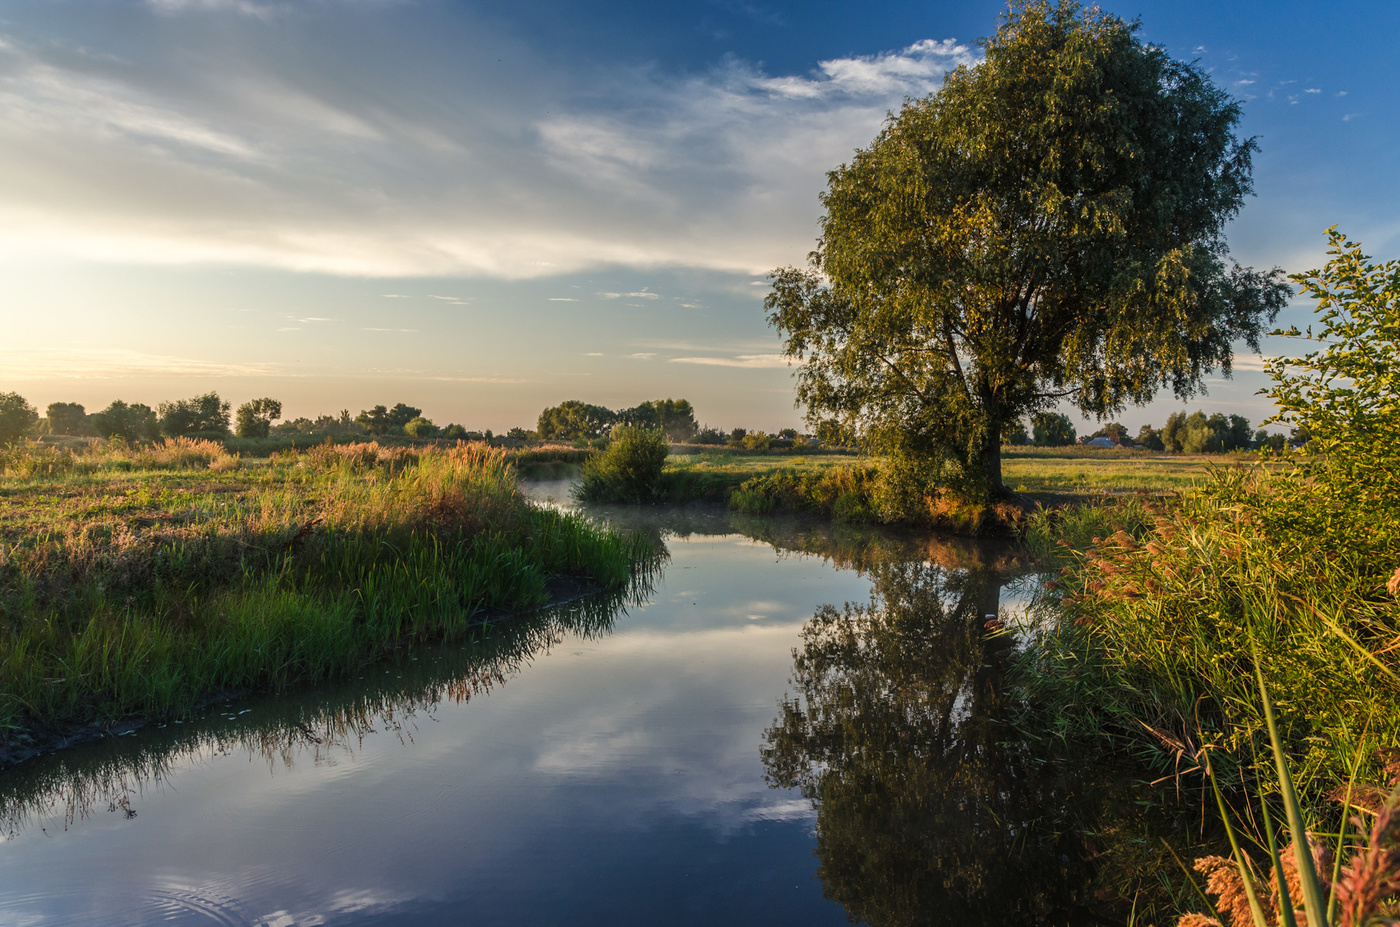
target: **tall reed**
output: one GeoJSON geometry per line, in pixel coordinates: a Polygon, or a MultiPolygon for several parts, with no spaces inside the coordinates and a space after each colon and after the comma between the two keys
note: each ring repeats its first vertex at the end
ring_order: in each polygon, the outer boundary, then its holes
{"type": "MultiPolygon", "coordinates": [[[[1351,506],[1307,473],[1273,474],[1236,468],[1216,471],[1205,487],[1170,504],[1140,500],[1034,519],[1030,533],[1035,545],[1062,569],[1042,607],[1042,632],[1017,674],[1037,710],[1025,723],[1032,733],[1100,739],[1112,750],[1134,752],[1163,775],[1192,774],[1194,752],[1208,745],[1226,781],[1277,788],[1277,773],[1263,748],[1267,725],[1252,685],[1255,647],[1279,703],[1289,709],[1279,731],[1293,762],[1303,806],[1325,815],[1325,795],[1350,774],[1349,760],[1362,745],[1400,748],[1400,604],[1387,584],[1400,562],[1400,519],[1351,506]]],[[[1360,773],[1376,776],[1375,760],[1367,760],[1360,773]]]]}

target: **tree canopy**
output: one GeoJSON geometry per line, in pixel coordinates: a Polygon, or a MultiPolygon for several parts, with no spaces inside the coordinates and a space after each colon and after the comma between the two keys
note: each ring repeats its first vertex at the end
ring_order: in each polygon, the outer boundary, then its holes
{"type": "Polygon", "coordinates": [[[88,419],[84,406],[80,403],[62,402],[54,402],[47,406],[45,414],[48,424],[49,434],[56,435],[78,436],[90,433],[88,419]]]}
{"type": "Polygon", "coordinates": [[[238,407],[235,418],[235,432],[240,437],[264,438],[268,436],[272,422],[281,417],[282,406],[280,401],[267,397],[248,401],[238,407]]]}
{"type": "Polygon", "coordinates": [[[142,440],[154,440],[159,437],[160,429],[156,411],[141,403],[127,403],[121,400],[114,400],[109,406],[91,416],[94,429],[102,437],[107,439],[118,438],[131,442],[142,440]]]}
{"type": "Polygon", "coordinates": [[[937,94],[907,103],[865,150],[829,174],[821,237],[807,269],[776,269],[766,306],[790,356],[799,359],[798,397],[813,422],[834,415],[887,453],[911,455],[933,476],[945,470],[989,491],[1001,493],[1000,433],[1011,419],[1068,402],[1097,417],[1149,400],[1160,387],[1189,398],[1213,369],[1230,373],[1233,341],[1253,348],[1290,293],[1279,269],[1262,273],[1230,262],[1223,231],[1251,190],[1251,159],[1257,144],[1234,134],[1241,108],[1200,69],[1138,39],[1137,24],[1064,0],[1014,5],[984,47],[984,61],[952,71],[937,94]]]}
{"type": "Polygon", "coordinates": [[[16,392],[0,393],[0,447],[15,442],[26,436],[34,427],[38,419],[37,410],[23,397],[16,392]]]}
{"type": "Polygon", "coordinates": [[[635,426],[664,432],[669,440],[681,442],[691,440],[696,434],[698,429],[692,405],[687,401],[667,398],[642,402],[635,407],[615,411],[606,407],[575,400],[569,400],[543,410],[538,418],[537,429],[541,439],[572,440],[598,438],[607,435],[616,424],[635,426]]]}
{"type": "Polygon", "coordinates": [[[160,428],[165,434],[172,437],[195,435],[220,436],[228,434],[231,404],[220,399],[217,393],[211,392],[190,399],[159,403],[160,428]]]}
{"type": "Polygon", "coordinates": [[[423,410],[400,402],[391,409],[381,404],[360,412],[354,421],[371,434],[378,435],[401,432],[408,423],[421,416],[423,410]]]}

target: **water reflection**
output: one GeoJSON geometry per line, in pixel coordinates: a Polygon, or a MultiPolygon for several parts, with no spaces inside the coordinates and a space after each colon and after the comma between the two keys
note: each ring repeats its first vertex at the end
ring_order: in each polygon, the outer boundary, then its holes
{"type": "Polygon", "coordinates": [[[1004,745],[1002,660],[1015,641],[985,634],[984,615],[1020,608],[1030,583],[1013,547],[795,518],[757,518],[696,506],[689,509],[589,509],[589,515],[652,537],[676,557],[656,584],[493,625],[473,644],[413,651],[345,682],[215,707],[202,719],[70,750],[0,774],[0,853],[0,916],[70,910],[72,923],[157,922],[122,909],[156,911],[167,893],[258,911],[267,923],[352,922],[347,912],[371,897],[402,921],[458,923],[462,909],[511,923],[838,923],[848,916],[875,924],[1087,922],[1075,899],[1088,882],[1085,855],[1061,820],[1068,791],[1020,747],[1004,745]],[[769,727],[795,644],[794,691],[769,727]],[[42,837],[87,817],[113,823],[75,828],[60,841],[42,837]],[[812,811],[821,884],[812,881],[812,811]],[[819,605],[869,597],[866,605],[819,605]]]}
{"type": "Polygon", "coordinates": [[[213,708],[202,718],[189,723],[175,723],[71,749],[0,774],[0,834],[13,838],[37,821],[58,818],[66,828],[96,812],[118,812],[135,818],[140,798],[194,758],[245,753],[264,761],[270,773],[306,762],[316,766],[334,765],[353,756],[369,735],[386,733],[408,744],[421,724],[430,723],[440,704],[463,704],[502,685],[535,656],[559,644],[569,634],[587,641],[607,634],[628,604],[644,601],[652,589],[653,574],[643,571],[628,591],[588,596],[532,615],[489,623],[477,629],[468,643],[416,649],[389,663],[368,667],[363,676],[336,684],[311,686],[213,708]]]}
{"type": "Polygon", "coordinates": [[[798,787],[816,808],[819,869],[827,897],[842,904],[850,917],[873,925],[1087,923],[1096,918],[1082,903],[1093,874],[1063,812],[1070,796],[1059,778],[1018,745],[1005,743],[1003,673],[1011,639],[987,633],[985,616],[998,614],[1008,555],[964,545],[946,545],[944,556],[933,562],[875,559],[869,604],[821,607],[803,629],[794,657],[793,694],[784,699],[762,753],[769,780],[775,787],[798,787]]]}

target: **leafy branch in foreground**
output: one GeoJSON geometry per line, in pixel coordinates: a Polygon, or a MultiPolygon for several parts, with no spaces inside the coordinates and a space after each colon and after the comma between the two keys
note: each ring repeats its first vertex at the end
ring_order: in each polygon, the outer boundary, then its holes
{"type": "MultiPolygon", "coordinates": [[[[1324,268],[1293,276],[1303,292],[1314,297],[1321,331],[1307,335],[1323,346],[1300,357],[1272,358],[1265,367],[1276,383],[1267,393],[1281,411],[1272,421],[1292,422],[1311,437],[1306,447],[1316,461],[1345,478],[1345,492],[1354,499],[1393,508],[1400,497],[1400,365],[1400,259],[1377,264],[1334,227],[1328,230],[1330,259],[1324,268]]],[[[1303,334],[1294,328],[1276,334],[1299,336],[1303,334]]]]}

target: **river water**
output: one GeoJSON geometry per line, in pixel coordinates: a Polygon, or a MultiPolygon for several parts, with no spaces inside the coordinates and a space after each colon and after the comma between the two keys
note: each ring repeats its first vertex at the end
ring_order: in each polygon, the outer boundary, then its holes
{"type": "MultiPolygon", "coordinates": [[[[666,511],[593,510],[594,516],[654,536],[669,555],[657,576],[626,596],[591,600],[490,627],[476,643],[415,651],[344,682],[212,706],[199,718],[59,752],[0,774],[0,924],[521,924],[764,924],[1079,923],[1087,875],[1058,814],[1065,787],[1006,742],[1000,679],[1016,636],[987,636],[988,614],[1015,622],[1036,582],[1008,546],[692,508],[666,511]]],[[[536,498],[567,498],[564,484],[538,484],[536,498]]]]}

